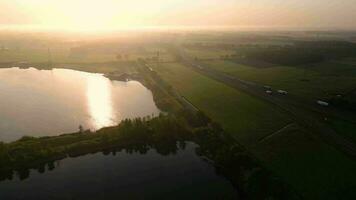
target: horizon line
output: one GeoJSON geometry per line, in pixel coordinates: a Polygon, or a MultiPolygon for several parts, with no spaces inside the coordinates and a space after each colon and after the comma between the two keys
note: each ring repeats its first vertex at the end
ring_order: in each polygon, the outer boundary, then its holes
{"type": "Polygon", "coordinates": [[[61,32],[69,32],[98,33],[128,31],[128,32],[135,31],[141,32],[150,31],[214,31],[356,31],[356,27],[330,26],[296,26],[282,25],[274,26],[252,25],[202,25],[204,26],[196,25],[178,25],[138,26],[124,26],[113,28],[102,28],[98,29],[92,28],[80,28],[70,27],[50,26],[46,26],[35,24],[24,24],[18,25],[0,24],[0,31],[24,31],[61,32]]]}

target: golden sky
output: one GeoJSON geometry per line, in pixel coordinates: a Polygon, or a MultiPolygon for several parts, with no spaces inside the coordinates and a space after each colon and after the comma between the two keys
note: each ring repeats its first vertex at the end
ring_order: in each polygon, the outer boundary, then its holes
{"type": "Polygon", "coordinates": [[[356,0],[189,0],[191,1],[183,0],[0,0],[0,25],[5,26],[31,26],[70,29],[94,30],[152,26],[192,26],[196,27],[209,26],[230,26],[293,27],[339,27],[352,29],[356,28],[356,0]]]}

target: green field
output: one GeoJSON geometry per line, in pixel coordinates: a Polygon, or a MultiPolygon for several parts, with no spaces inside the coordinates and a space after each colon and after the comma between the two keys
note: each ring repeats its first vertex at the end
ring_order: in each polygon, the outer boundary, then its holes
{"type": "Polygon", "coordinates": [[[355,142],[356,142],[356,124],[352,123],[351,122],[340,119],[331,119],[329,122],[330,126],[336,131],[339,133],[343,134],[343,135],[352,140],[355,142]]]}
{"type": "MultiPolygon", "coordinates": [[[[338,99],[340,95],[350,102],[354,102],[355,99],[350,92],[356,90],[356,63],[349,59],[338,60],[306,65],[305,66],[291,67],[284,66],[260,68],[239,64],[235,62],[223,60],[204,62],[204,66],[220,72],[222,72],[241,79],[251,81],[261,85],[269,85],[275,90],[279,89],[288,91],[290,95],[297,101],[313,106],[317,100],[323,100],[328,101],[331,99],[338,99]]],[[[345,107],[344,101],[336,105],[332,104],[333,109],[330,113],[330,119],[338,117],[342,119],[331,119],[328,125],[339,134],[356,142],[355,121],[355,113],[348,109],[353,106],[345,107]],[[338,113],[333,117],[331,117],[334,113],[338,113]]]]}
{"type": "Polygon", "coordinates": [[[128,44],[120,46],[116,46],[115,44],[107,44],[103,45],[99,43],[95,43],[88,45],[71,44],[71,43],[60,45],[62,43],[50,45],[47,44],[43,45],[37,44],[33,46],[27,46],[26,43],[21,43],[12,46],[6,49],[0,49],[0,63],[13,62],[29,62],[27,63],[46,62],[50,61],[57,63],[97,63],[119,61],[135,61],[138,59],[152,60],[152,58],[157,57],[157,53],[159,52],[159,57],[160,61],[173,61],[174,57],[168,53],[166,49],[157,45],[132,45],[128,44]]]}
{"type": "Polygon", "coordinates": [[[309,64],[308,66],[290,67],[282,66],[274,67],[258,68],[244,65],[229,61],[224,61],[220,60],[218,61],[214,61],[204,62],[204,66],[235,76],[242,79],[255,82],[262,85],[268,85],[276,89],[286,90],[290,93],[299,97],[310,100],[322,99],[338,94],[343,94],[348,92],[356,87],[356,65],[347,64],[332,61],[323,63],[313,64],[309,64]]]}
{"type": "Polygon", "coordinates": [[[213,119],[222,124],[222,126],[240,142],[245,146],[269,168],[290,184],[299,192],[308,199],[340,199],[340,192],[345,199],[349,198],[352,193],[351,189],[356,186],[356,163],[346,156],[305,131],[297,125],[292,123],[288,116],[280,112],[270,105],[266,103],[199,74],[180,64],[165,64],[154,68],[159,74],[164,79],[196,106],[205,112],[213,119]]]}
{"type": "Polygon", "coordinates": [[[240,140],[249,145],[253,145],[256,141],[270,133],[279,129],[289,123],[290,121],[288,117],[271,107],[266,103],[231,88],[221,83],[211,80],[211,79],[196,73],[189,69],[179,64],[165,64],[158,67],[153,67],[159,74],[162,77],[192,103],[202,110],[213,119],[222,124],[226,130],[231,133],[240,140]]]}
{"type": "Polygon", "coordinates": [[[258,157],[265,162],[267,166],[271,168],[274,172],[282,177],[309,199],[353,199],[356,197],[353,192],[356,185],[356,176],[354,172],[356,169],[356,162],[323,142],[318,138],[312,137],[312,135],[305,131],[300,129],[297,125],[295,125],[282,132],[276,134],[260,143],[258,147],[258,157]]]}

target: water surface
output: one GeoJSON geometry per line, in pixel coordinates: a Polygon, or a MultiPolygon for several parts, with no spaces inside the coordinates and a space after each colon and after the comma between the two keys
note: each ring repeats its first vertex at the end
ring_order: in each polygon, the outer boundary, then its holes
{"type": "Polygon", "coordinates": [[[33,68],[26,69],[12,68],[0,69],[0,141],[13,141],[25,135],[34,136],[40,136],[57,135],[77,131],[80,124],[86,129],[90,129],[95,130],[104,127],[114,125],[126,118],[144,117],[148,115],[157,115],[159,111],[153,100],[152,93],[140,83],[136,81],[121,82],[119,81],[112,81],[100,74],[90,73],[66,69],[40,70],[33,68]]]}
{"type": "Polygon", "coordinates": [[[0,199],[34,199],[38,200],[47,199],[59,200],[74,199],[104,199],[108,200],[113,199],[237,199],[237,192],[230,182],[222,177],[217,175],[213,166],[203,160],[195,152],[196,144],[188,142],[183,150],[180,148],[177,152],[166,155],[159,154],[156,150],[152,149],[144,153],[133,152],[129,153],[123,151],[104,156],[101,152],[76,158],[68,158],[58,162],[49,170],[40,172],[36,170],[31,170],[27,177],[23,175],[22,180],[15,176],[12,180],[0,181],[0,199]]]}

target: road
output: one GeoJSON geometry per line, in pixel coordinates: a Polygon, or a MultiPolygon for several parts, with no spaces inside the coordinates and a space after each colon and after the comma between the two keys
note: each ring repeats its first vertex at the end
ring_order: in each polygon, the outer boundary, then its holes
{"type": "Polygon", "coordinates": [[[313,134],[321,138],[329,144],[334,146],[354,158],[356,158],[356,144],[347,138],[341,136],[323,122],[326,113],[318,108],[314,108],[303,102],[293,100],[291,96],[277,95],[270,95],[266,93],[262,86],[255,83],[240,79],[212,69],[205,67],[200,63],[189,56],[181,47],[177,46],[174,51],[173,51],[181,62],[195,71],[203,75],[225,84],[231,87],[263,100],[273,105],[280,110],[288,114],[299,125],[313,134]]]}

